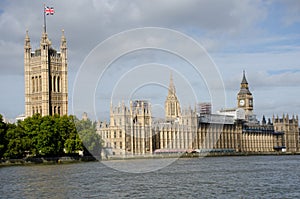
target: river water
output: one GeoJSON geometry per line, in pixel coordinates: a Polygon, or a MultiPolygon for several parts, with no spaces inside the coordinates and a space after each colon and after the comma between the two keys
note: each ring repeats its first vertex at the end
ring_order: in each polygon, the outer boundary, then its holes
{"type": "Polygon", "coordinates": [[[246,156],[244,157],[213,157],[201,158],[179,159],[168,165],[151,172],[140,170],[142,172],[126,172],[118,170],[107,163],[112,162],[119,165],[123,164],[132,168],[134,164],[147,165],[151,160],[137,160],[115,161],[108,161],[104,164],[99,162],[93,162],[73,164],[49,165],[20,166],[4,167],[0,168],[0,197],[3,198],[300,198],[300,156],[246,156]]]}

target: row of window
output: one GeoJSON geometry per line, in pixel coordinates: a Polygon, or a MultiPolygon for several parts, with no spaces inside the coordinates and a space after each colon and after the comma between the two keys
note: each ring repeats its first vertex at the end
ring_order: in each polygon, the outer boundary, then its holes
{"type": "Polygon", "coordinates": [[[52,113],[55,114],[61,115],[59,114],[61,114],[61,110],[60,106],[54,106],[52,109],[52,113]]]}
{"type": "Polygon", "coordinates": [[[41,76],[35,76],[35,77],[33,76],[31,80],[32,84],[32,93],[39,92],[43,91],[42,90],[42,80],[41,76]]]}
{"type": "Polygon", "coordinates": [[[59,76],[55,77],[57,76],[53,76],[52,78],[51,76],[52,90],[54,92],[60,92],[61,88],[60,90],[60,77],[59,76]]]}
{"type": "MultiPolygon", "coordinates": [[[[42,115],[42,106],[35,106],[37,107],[32,107],[32,113],[34,114],[38,113],[42,115]]],[[[54,106],[52,107],[51,107],[53,115],[54,114],[59,114],[59,115],[61,114],[61,110],[60,106],[54,106]]]]}
{"type": "Polygon", "coordinates": [[[42,106],[37,107],[39,106],[35,107],[32,107],[32,113],[34,114],[38,113],[42,115],[42,106]]]}
{"type": "MultiPolygon", "coordinates": [[[[42,80],[41,76],[33,76],[31,80],[32,88],[32,93],[41,92],[42,90],[42,80]]],[[[54,76],[52,77],[51,75],[51,87],[53,92],[61,92],[61,78],[58,76],[54,76]]]]}
{"type": "MultiPolygon", "coordinates": [[[[119,142],[119,150],[120,149],[124,148],[123,147],[122,142],[119,142]]],[[[117,142],[114,142],[114,148],[118,148],[117,146],[117,142]]]]}

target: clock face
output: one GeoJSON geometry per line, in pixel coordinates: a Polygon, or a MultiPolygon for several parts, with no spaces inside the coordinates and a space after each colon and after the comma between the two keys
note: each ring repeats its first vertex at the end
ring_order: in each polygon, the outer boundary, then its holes
{"type": "Polygon", "coordinates": [[[245,101],[244,100],[240,100],[239,102],[240,106],[244,106],[245,105],[245,101]]]}

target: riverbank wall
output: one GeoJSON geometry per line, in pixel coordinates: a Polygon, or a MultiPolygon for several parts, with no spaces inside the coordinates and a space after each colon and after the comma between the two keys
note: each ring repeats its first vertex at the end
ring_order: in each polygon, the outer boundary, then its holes
{"type": "Polygon", "coordinates": [[[142,155],[114,156],[110,156],[103,158],[99,157],[95,158],[91,156],[77,157],[49,157],[37,158],[11,159],[4,159],[0,160],[0,166],[21,166],[43,164],[47,165],[54,164],[66,164],[86,162],[95,161],[109,161],[120,160],[143,159],[147,159],[180,158],[195,158],[212,157],[235,156],[267,156],[296,155],[300,155],[300,152],[291,153],[287,152],[263,152],[265,153],[257,152],[235,152],[227,153],[213,152],[208,153],[188,153],[166,154],[162,154],[142,155]]]}

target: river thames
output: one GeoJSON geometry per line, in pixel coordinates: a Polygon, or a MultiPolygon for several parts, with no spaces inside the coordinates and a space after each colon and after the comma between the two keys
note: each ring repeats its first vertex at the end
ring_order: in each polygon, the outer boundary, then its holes
{"type": "Polygon", "coordinates": [[[3,198],[300,198],[300,156],[292,156],[251,156],[227,157],[185,158],[179,159],[169,165],[150,172],[138,172],[134,173],[117,170],[108,166],[107,162],[112,162],[119,165],[130,163],[132,170],[136,163],[142,165],[154,160],[146,160],[108,161],[104,164],[100,162],[93,162],[73,164],[49,165],[18,166],[4,167],[0,167],[0,197],[3,198]]]}

